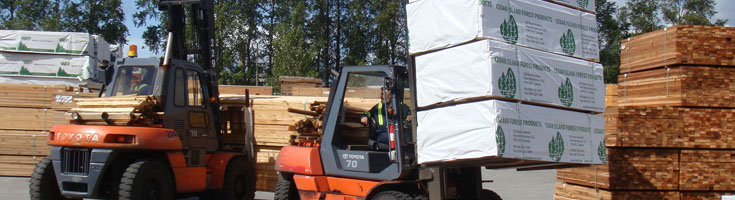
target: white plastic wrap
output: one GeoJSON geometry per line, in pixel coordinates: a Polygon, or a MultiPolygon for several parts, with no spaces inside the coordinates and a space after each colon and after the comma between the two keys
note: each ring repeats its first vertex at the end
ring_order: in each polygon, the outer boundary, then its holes
{"type": "Polygon", "coordinates": [[[110,60],[110,47],[109,43],[105,41],[103,37],[85,33],[65,32],[24,31],[18,30],[0,30],[0,50],[13,52],[28,53],[55,54],[90,56],[97,59],[106,60],[110,60]]]}
{"type": "Polygon", "coordinates": [[[441,102],[484,96],[498,96],[598,112],[604,112],[604,102],[605,88],[603,80],[603,69],[600,64],[509,44],[502,42],[490,40],[482,40],[419,56],[415,59],[417,74],[417,102],[419,106],[425,106],[441,102]]]}
{"type": "Polygon", "coordinates": [[[74,77],[82,80],[96,77],[95,60],[88,56],[59,55],[53,54],[39,54],[17,53],[10,53],[0,52],[0,74],[11,75],[31,76],[38,77],[74,77]]]}
{"type": "Polygon", "coordinates": [[[408,4],[407,9],[409,36],[409,50],[411,54],[415,54],[457,45],[477,39],[490,38],[510,43],[581,58],[599,59],[598,32],[595,15],[541,0],[419,0],[408,4]]]}
{"type": "Polygon", "coordinates": [[[600,164],[605,162],[606,156],[606,151],[604,147],[604,128],[602,116],[495,100],[489,100],[439,108],[418,112],[417,147],[419,164],[430,162],[499,157],[543,161],[592,164],[600,164]]]}

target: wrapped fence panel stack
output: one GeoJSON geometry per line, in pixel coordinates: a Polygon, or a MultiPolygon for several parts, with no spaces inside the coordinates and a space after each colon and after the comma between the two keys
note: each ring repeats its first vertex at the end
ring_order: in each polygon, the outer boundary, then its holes
{"type": "Polygon", "coordinates": [[[598,60],[597,33],[594,14],[586,11],[589,1],[577,1],[572,4],[568,1],[516,0],[470,0],[454,1],[432,0],[413,0],[407,5],[410,46],[409,53],[415,57],[418,113],[417,147],[419,163],[459,162],[490,163],[514,162],[523,164],[503,165],[503,167],[556,162],[594,164],[604,163],[604,117],[595,114],[603,112],[605,88],[602,78],[602,66],[589,60],[598,60]]]}
{"type": "Polygon", "coordinates": [[[605,196],[615,199],[631,199],[631,193],[646,193],[650,196],[643,199],[718,199],[733,198],[735,194],[735,166],[732,161],[735,155],[735,105],[732,100],[735,93],[733,45],[735,47],[735,28],[700,26],[676,26],[624,40],[621,52],[621,73],[619,79],[617,101],[608,106],[605,116],[606,126],[605,135],[609,162],[601,166],[558,170],[557,178],[565,183],[557,185],[556,199],[568,199],[573,195],[585,194],[585,198],[605,196]]]}
{"type": "Polygon", "coordinates": [[[0,82],[7,83],[15,83],[49,85],[51,84],[77,86],[81,80],[88,80],[101,81],[96,64],[102,60],[111,61],[110,45],[102,37],[85,33],[28,31],[12,30],[0,30],[0,82]]]}

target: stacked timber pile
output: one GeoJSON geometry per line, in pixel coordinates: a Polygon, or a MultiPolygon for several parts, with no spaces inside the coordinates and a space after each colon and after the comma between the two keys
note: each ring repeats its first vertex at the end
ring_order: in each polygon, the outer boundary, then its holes
{"type": "Polygon", "coordinates": [[[163,112],[156,112],[159,100],[153,96],[145,96],[127,95],[125,96],[120,96],[96,98],[84,99],[77,99],[76,102],[77,107],[71,109],[66,115],[67,119],[73,124],[104,125],[123,125],[150,124],[158,124],[163,118],[163,112]]]}
{"type": "MultiPolygon", "coordinates": [[[[322,86],[322,80],[320,79],[308,77],[281,76],[279,78],[281,95],[292,96],[295,89],[298,88],[318,88],[322,86]]],[[[320,94],[315,96],[321,96],[320,94]]],[[[298,96],[303,96],[302,94],[298,96]]]]}
{"type": "Polygon", "coordinates": [[[0,176],[12,176],[29,177],[37,161],[49,154],[49,148],[46,144],[49,129],[56,124],[66,124],[70,121],[65,119],[64,114],[70,109],[74,107],[73,101],[80,98],[95,97],[96,93],[85,93],[75,92],[74,88],[66,86],[32,85],[20,84],[0,84],[0,130],[0,170],[0,176]]]}
{"type": "Polygon", "coordinates": [[[225,95],[231,94],[236,95],[245,95],[245,91],[248,90],[250,95],[272,95],[272,87],[270,86],[255,86],[235,85],[219,85],[218,89],[220,94],[225,95]]]}
{"type": "MultiPolygon", "coordinates": [[[[290,143],[293,145],[306,146],[319,146],[323,132],[323,121],[326,110],[326,102],[320,101],[315,101],[309,106],[310,111],[301,110],[290,108],[287,110],[292,113],[307,115],[311,117],[300,120],[290,127],[290,130],[296,131],[296,134],[292,134],[290,143]]],[[[349,104],[343,106],[344,121],[341,123],[343,124],[341,128],[347,128],[351,134],[342,135],[342,141],[349,143],[358,143],[367,141],[367,129],[368,128],[360,124],[360,116],[367,111],[369,107],[364,108],[352,106],[349,104]]]]}
{"type": "MultiPolygon", "coordinates": [[[[284,146],[291,145],[292,141],[292,135],[299,135],[293,126],[301,120],[313,118],[313,115],[297,114],[288,111],[290,110],[296,110],[312,112],[317,112],[310,109],[316,105],[322,105],[327,102],[327,97],[280,96],[251,96],[254,115],[254,130],[256,158],[256,171],[257,175],[256,184],[256,189],[264,191],[274,191],[278,178],[277,172],[274,169],[275,161],[280,150],[284,146]]],[[[346,100],[347,104],[353,107],[364,109],[368,109],[375,105],[379,100],[377,99],[363,99],[351,98],[346,100]]],[[[241,95],[221,95],[221,103],[244,103],[245,98],[241,95]]]]}
{"type": "Polygon", "coordinates": [[[676,26],[638,36],[624,42],[621,54],[621,70],[624,74],[619,77],[617,106],[609,104],[605,116],[605,139],[607,155],[607,164],[592,167],[563,169],[558,171],[557,177],[565,183],[556,186],[555,199],[721,199],[735,194],[735,137],[735,90],[734,81],[735,63],[734,47],[735,28],[700,26],[676,26]]]}

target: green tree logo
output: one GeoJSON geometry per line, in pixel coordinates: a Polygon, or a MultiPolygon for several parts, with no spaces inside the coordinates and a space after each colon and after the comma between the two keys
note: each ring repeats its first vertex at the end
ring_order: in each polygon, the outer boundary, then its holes
{"type": "Polygon", "coordinates": [[[587,8],[588,4],[589,4],[589,0],[577,0],[577,2],[579,6],[579,7],[583,8],[587,8]]]}
{"type": "Polygon", "coordinates": [[[516,80],[513,72],[511,68],[508,68],[507,72],[501,74],[501,75],[498,81],[499,88],[501,92],[502,95],[509,98],[513,98],[516,92],[516,80]]]}
{"type": "Polygon", "coordinates": [[[21,66],[20,71],[19,69],[19,74],[22,75],[32,75],[34,74],[30,72],[25,66],[21,66]]]}
{"type": "Polygon", "coordinates": [[[602,162],[602,163],[606,163],[606,148],[604,144],[604,141],[601,141],[598,147],[597,152],[599,157],[602,162]]]}
{"type": "Polygon", "coordinates": [[[498,156],[502,157],[505,151],[506,142],[503,130],[502,131],[502,127],[498,126],[498,128],[496,131],[496,141],[498,148],[498,156]]]}
{"type": "Polygon", "coordinates": [[[574,97],[572,84],[569,78],[565,78],[567,79],[565,81],[561,83],[560,87],[558,89],[558,96],[561,103],[566,106],[571,106],[573,102],[574,97]]]}
{"type": "Polygon", "coordinates": [[[564,151],[564,142],[562,137],[560,133],[558,131],[555,137],[554,135],[549,143],[549,155],[552,160],[556,162],[560,161],[563,155],[564,151]]]}
{"type": "Polygon", "coordinates": [[[64,70],[61,68],[59,68],[56,75],[59,76],[67,77],[71,77],[75,75],[73,75],[68,73],[64,70]]]}
{"type": "Polygon", "coordinates": [[[518,28],[515,20],[513,16],[511,14],[508,20],[504,20],[500,27],[501,34],[506,42],[513,44],[516,44],[518,37],[518,28]]]}
{"type": "Polygon", "coordinates": [[[571,56],[575,54],[574,53],[576,49],[576,45],[573,33],[571,30],[572,29],[568,29],[567,33],[562,35],[562,37],[560,39],[560,45],[562,48],[563,52],[571,56]]]}

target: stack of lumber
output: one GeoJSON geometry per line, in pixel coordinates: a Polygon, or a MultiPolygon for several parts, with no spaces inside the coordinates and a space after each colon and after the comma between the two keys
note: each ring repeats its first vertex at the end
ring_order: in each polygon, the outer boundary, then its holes
{"type": "Polygon", "coordinates": [[[38,161],[49,153],[49,148],[46,144],[49,129],[56,124],[65,124],[69,122],[64,115],[68,110],[74,107],[74,100],[82,98],[96,97],[96,93],[80,93],[77,89],[66,86],[11,84],[0,84],[0,113],[4,113],[0,117],[0,170],[0,176],[21,176],[26,177],[31,175],[33,168],[38,161]]]}
{"type": "Polygon", "coordinates": [[[220,85],[218,89],[220,94],[246,95],[245,91],[248,90],[250,95],[272,95],[272,87],[270,86],[255,86],[235,85],[220,85]]]}
{"type": "Polygon", "coordinates": [[[322,86],[322,80],[320,79],[308,77],[283,76],[282,76],[279,77],[281,95],[292,96],[294,88],[317,88],[322,86]]]}
{"type": "Polygon", "coordinates": [[[678,25],[630,38],[621,42],[621,73],[630,73],[644,70],[661,68],[665,66],[678,65],[704,65],[735,66],[735,28],[731,27],[693,25],[678,25]]]}
{"type": "MultiPolygon", "coordinates": [[[[326,102],[315,101],[314,103],[310,104],[310,111],[299,110],[290,108],[287,110],[293,113],[307,115],[311,117],[300,120],[290,127],[291,130],[295,130],[297,134],[291,135],[291,145],[308,146],[318,146],[321,140],[321,136],[323,135],[323,121],[326,110],[326,102]]],[[[343,106],[344,119],[342,128],[351,128],[350,134],[346,134],[342,136],[342,140],[347,143],[367,141],[366,134],[367,128],[360,125],[360,116],[368,110],[367,108],[363,108],[351,106],[349,104],[343,106]]]]}
{"type": "Polygon", "coordinates": [[[618,84],[606,84],[605,99],[605,106],[608,107],[613,106],[618,106],[618,84]]]}
{"type": "Polygon", "coordinates": [[[556,186],[555,199],[718,199],[735,194],[735,140],[735,85],[735,63],[733,59],[735,28],[696,26],[675,26],[666,29],[638,36],[622,43],[625,47],[621,52],[621,72],[627,72],[619,77],[617,102],[606,101],[605,127],[607,162],[603,165],[558,170],[557,178],[563,182],[556,186]]]}
{"type": "MultiPolygon", "coordinates": [[[[314,112],[311,107],[317,107],[327,102],[328,98],[324,97],[284,96],[273,96],[257,95],[249,97],[253,103],[256,157],[257,189],[265,191],[274,191],[278,178],[277,172],[274,169],[275,161],[280,150],[284,146],[291,145],[292,139],[292,135],[298,135],[294,125],[301,120],[313,118],[313,115],[305,114],[297,114],[289,111],[298,110],[308,112],[314,112]]],[[[378,99],[366,99],[350,98],[345,101],[349,106],[359,108],[365,110],[369,109],[379,101],[378,99]]],[[[221,95],[221,103],[245,103],[245,98],[241,95],[221,95]]]]}
{"type": "Polygon", "coordinates": [[[125,96],[120,96],[96,98],[84,99],[76,99],[77,107],[73,108],[66,115],[68,120],[73,124],[108,125],[123,125],[146,124],[155,124],[159,122],[163,119],[163,113],[154,111],[159,101],[155,96],[145,96],[127,95],[125,96]],[[78,114],[79,119],[72,119],[72,113],[78,114]]]}

